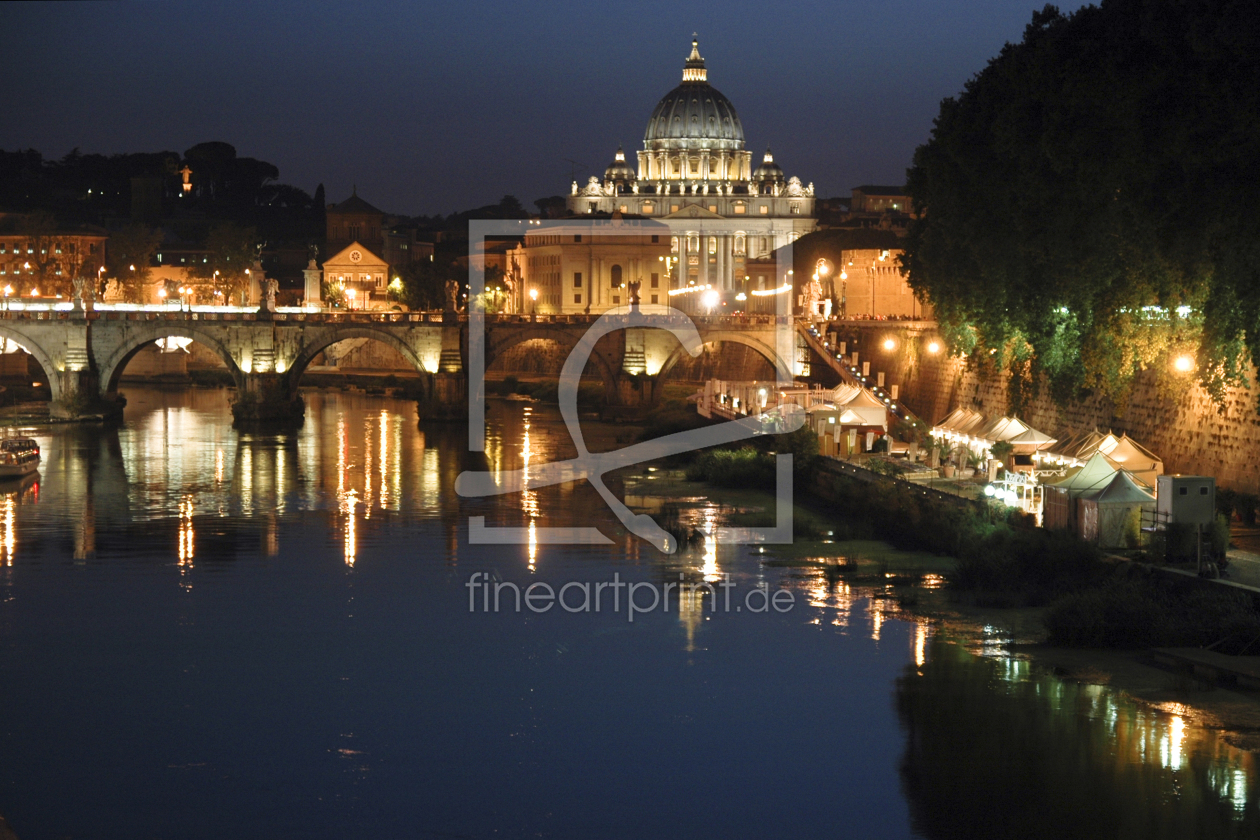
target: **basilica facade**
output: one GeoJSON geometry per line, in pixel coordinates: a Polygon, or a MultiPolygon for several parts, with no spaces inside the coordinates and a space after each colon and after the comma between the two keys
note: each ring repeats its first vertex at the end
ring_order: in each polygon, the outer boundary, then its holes
{"type": "MultiPolygon", "coordinates": [[[[633,279],[641,284],[643,301],[656,284],[672,289],[695,286],[726,290],[758,288],[746,274],[746,260],[764,257],[816,229],[814,186],[785,175],[768,148],[756,163],[746,145],[743,127],[732,102],[709,83],[705,63],[694,40],[678,85],[661,99],[649,118],[635,167],[620,147],[601,178],[592,176],[584,186],[573,182],[567,202],[571,226],[581,218],[624,220],[645,225],[642,234],[627,236],[620,254],[610,238],[598,258],[591,251],[592,241],[570,230],[554,234],[540,230],[514,254],[522,303],[542,312],[599,311],[627,299],[623,293],[610,291],[633,279]],[[547,266],[545,305],[525,298],[535,286],[530,267],[543,265],[547,266]],[[531,253],[545,242],[550,253],[531,253]],[[665,266],[665,277],[651,277],[665,266]]],[[[767,286],[778,286],[783,278],[768,278],[767,286]]]]}

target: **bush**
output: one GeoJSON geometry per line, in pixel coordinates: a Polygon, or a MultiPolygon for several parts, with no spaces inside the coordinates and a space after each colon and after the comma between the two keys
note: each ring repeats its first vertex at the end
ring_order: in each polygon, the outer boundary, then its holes
{"type": "Polygon", "coordinates": [[[699,454],[687,470],[687,479],[692,480],[702,480],[718,486],[768,489],[772,491],[775,487],[775,463],[772,457],[752,447],[744,447],[738,450],[722,449],[707,450],[699,454]]]}
{"type": "Polygon", "coordinates": [[[1051,606],[1044,619],[1050,644],[1069,647],[1135,648],[1161,646],[1203,646],[1220,642],[1215,649],[1229,653],[1239,653],[1260,636],[1260,616],[1245,593],[1221,588],[1197,588],[1187,591],[1161,579],[1131,580],[1114,579],[1103,586],[1065,596],[1051,606]]]}

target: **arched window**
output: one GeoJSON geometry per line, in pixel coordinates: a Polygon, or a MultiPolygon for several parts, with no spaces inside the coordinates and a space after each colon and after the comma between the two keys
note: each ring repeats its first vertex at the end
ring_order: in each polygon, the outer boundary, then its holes
{"type": "Polygon", "coordinates": [[[613,288],[619,288],[622,283],[622,268],[619,264],[615,264],[611,267],[610,276],[610,286],[613,288]]]}

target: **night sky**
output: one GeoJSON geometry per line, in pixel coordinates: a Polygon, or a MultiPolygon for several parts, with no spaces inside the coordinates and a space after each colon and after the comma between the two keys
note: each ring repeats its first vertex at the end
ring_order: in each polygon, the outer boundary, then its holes
{"type": "Polygon", "coordinates": [[[855,184],[901,184],[915,147],[926,139],[941,98],[952,95],[1008,41],[1018,41],[1038,2],[1034,0],[951,0],[932,2],[853,2],[600,5],[513,3],[184,3],[5,4],[0,11],[6,46],[0,57],[6,92],[0,128],[0,149],[34,148],[55,159],[77,146],[83,152],[183,151],[198,142],[218,139],[280,167],[280,180],[310,191],[323,182],[329,202],[343,200],[357,183],[359,194],[385,211],[404,214],[446,213],[491,203],[510,192],[525,202],[566,191],[575,165],[578,179],[602,172],[620,141],[629,155],[641,147],[644,126],[656,102],[678,83],[692,32],[698,32],[711,83],[736,105],[751,149],[758,158],[768,143],[788,175],[815,182],[820,196],[846,195],[855,184]]]}

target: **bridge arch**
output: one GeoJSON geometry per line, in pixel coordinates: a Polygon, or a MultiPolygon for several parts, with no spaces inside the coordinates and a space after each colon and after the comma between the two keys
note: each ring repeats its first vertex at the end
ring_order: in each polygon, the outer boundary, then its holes
{"type": "Polygon", "coordinates": [[[190,324],[171,321],[155,321],[133,333],[107,356],[105,361],[98,366],[98,371],[101,393],[106,397],[116,394],[119,380],[128,363],[140,350],[159,339],[171,337],[185,338],[207,347],[217,354],[225,364],[238,389],[242,389],[244,378],[236,359],[225,345],[210,333],[190,324]]]}
{"type": "MultiPolygon", "coordinates": [[[[757,338],[749,336],[737,331],[716,331],[701,331],[701,338],[705,346],[724,342],[737,343],[749,347],[765,359],[775,371],[778,378],[792,380],[790,360],[782,360],[774,348],[757,338]]],[[[684,358],[692,358],[680,344],[667,358],[656,375],[662,381],[674,366],[684,358]]]]}
{"type": "Polygon", "coordinates": [[[308,334],[306,340],[291,365],[287,374],[291,388],[296,388],[304,371],[318,355],[332,345],[342,341],[358,338],[381,342],[395,350],[419,373],[428,373],[416,351],[406,342],[396,336],[393,332],[364,325],[338,325],[313,335],[308,334]]]}
{"type": "Polygon", "coordinates": [[[41,366],[48,381],[51,399],[55,401],[62,397],[62,392],[60,371],[49,353],[28,335],[24,332],[11,326],[8,322],[0,322],[0,339],[8,339],[22,346],[37,362],[41,366]]]}
{"type": "MultiPolygon", "coordinates": [[[[534,323],[492,330],[487,337],[485,356],[485,366],[487,370],[505,353],[520,344],[532,340],[551,340],[567,348],[571,352],[576,348],[584,333],[578,333],[570,326],[534,323]]],[[[620,401],[619,385],[619,370],[597,348],[589,356],[588,362],[596,365],[604,385],[606,404],[615,405],[620,401]]]]}

